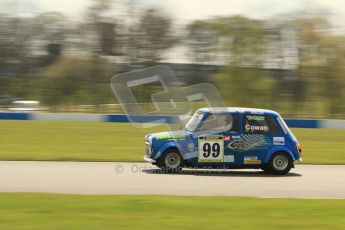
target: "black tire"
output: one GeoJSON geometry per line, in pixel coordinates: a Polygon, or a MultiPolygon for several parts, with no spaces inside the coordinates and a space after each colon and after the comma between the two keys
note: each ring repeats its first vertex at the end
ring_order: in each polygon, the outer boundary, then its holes
{"type": "Polygon", "coordinates": [[[282,152],[278,152],[274,154],[273,154],[269,162],[267,169],[268,172],[275,174],[282,175],[286,174],[290,171],[293,166],[293,162],[291,158],[288,153],[282,152]]]}
{"type": "Polygon", "coordinates": [[[264,171],[266,173],[271,173],[270,168],[268,164],[263,164],[265,165],[262,165],[260,169],[264,171]]]}
{"type": "Polygon", "coordinates": [[[159,159],[157,163],[157,166],[163,171],[161,172],[172,173],[179,173],[182,171],[183,165],[183,159],[180,154],[178,150],[176,148],[172,148],[165,151],[161,157],[159,159]]]}

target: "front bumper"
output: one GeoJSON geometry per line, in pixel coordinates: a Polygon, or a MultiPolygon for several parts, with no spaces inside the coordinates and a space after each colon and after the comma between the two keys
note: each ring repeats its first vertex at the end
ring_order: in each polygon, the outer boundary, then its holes
{"type": "Polygon", "coordinates": [[[156,163],[156,160],[149,158],[151,157],[146,156],[145,155],[143,159],[148,162],[153,164],[156,163]]]}

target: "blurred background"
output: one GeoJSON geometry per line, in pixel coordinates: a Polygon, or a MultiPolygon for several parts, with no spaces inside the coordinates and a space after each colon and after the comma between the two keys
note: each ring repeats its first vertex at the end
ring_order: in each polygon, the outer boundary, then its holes
{"type": "MultiPolygon", "coordinates": [[[[295,0],[285,2],[268,0],[252,0],[232,1],[222,0],[204,1],[190,0],[186,1],[160,0],[141,1],[137,0],[48,0],[0,0],[0,111],[29,109],[49,112],[123,113],[110,87],[110,80],[113,75],[162,64],[170,66],[175,72],[182,85],[190,85],[205,82],[214,84],[219,90],[227,106],[256,107],[276,110],[286,117],[330,118],[345,119],[345,27],[343,23],[345,19],[345,2],[320,0],[311,1],[295,0]]],[[[149,110],[151,93],[162,91],[162,87],[155,85],[133,88],[140,103],[149,110]]]]}

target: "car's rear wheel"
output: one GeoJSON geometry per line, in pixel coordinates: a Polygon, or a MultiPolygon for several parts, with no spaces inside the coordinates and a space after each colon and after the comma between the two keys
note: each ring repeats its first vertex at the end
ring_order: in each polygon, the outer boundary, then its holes
{"type": "Polygon", "coordinates": [[[159,160],[158,165],[162,170],[162,171],[170,173],[178,173],[182,171],[183,165],[183,160],[178,150],[176,149],[170,149],[166,151],[159,160]]]}
{"type": "Polygon", "coordinates": [[[293,166],[293,162],[291,158],[287,153],[283,152],[280,152],[276,153],[272,156],[268,165],[268,171],[272,173],[281,175],[286,174],[290,171],[293,166]]]}

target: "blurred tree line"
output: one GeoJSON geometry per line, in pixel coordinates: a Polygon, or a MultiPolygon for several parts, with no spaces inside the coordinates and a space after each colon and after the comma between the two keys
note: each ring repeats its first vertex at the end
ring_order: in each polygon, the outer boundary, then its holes
{"type": "Polygon", "coordinates": [[[110,79],[113,75],[129,68],[128,66],[150,66],[162,59],[164,51],[172,47],[177,41],[172,29],[172,23],[171,19],[155,8],[146,8],[123,3],[117,4],[110,0],[92,0],[90,5],[84,13],[82,20],[73,20],[58,12],[48,12],[29,17],[21,17],[10,11],[4,10],[0,11],[0,103],[9,102],[8,98],[39,100],[45,105],[51,106],[60,105],[96,104],[117,103],[110,87],[110,79]]]}
{"type": "Polygon", "coordinates": [[[191,51],[190,55],[195,61],[208,63],[218,59],[224,61],[225,65],[211,80],[218,88],[227,104],[234,106],[249,106],[269,108],[278,110],[288,116],[317,116],[322,117],[345,118],[345,38],[344,34],[336,34],[333,27],[324,15],[311,14],[301,16],[297,15],[281,16],[275,20],[267,21],[259,21],[241,16],[225,17],[208,20],[196,21],[188,26],[188,42],[191,51]]]}
{"type": "MultiPolygon", "coordinates": [[[[148,8],[133,4],[129,1],[93,0],[81,20],[73,20],[58,12],[48,12],[28,17],[19,16],[9,10],[0,11],[0,103],[9,98],[22,98],[28,100],[38,100],[47,106],[117,103],[110,89],[110,77],[117,73],[140,67],[152,66],[165,60],[167,54],[174,48],[181,46],[188,48],[187,58],[193,63],[220,66],[218,72],[206,79],[217,86],[228,106],[241,106],[262,107],[277,110],[286,115],[295,116],[301,115],[310,116],[345,118],[345,85],[344,70],[345,50],[345,35],[335,33],[334,28],[325,15],[312,14],[281,16],[268,20],[256,20],[243,16],[220,17],[211,19],[194,21],[182,28],[177,27],[169,16],[159,8],[148,8]]],[[[199,81],[198,76],[188,76],[190,85],[199,81]]]]}

